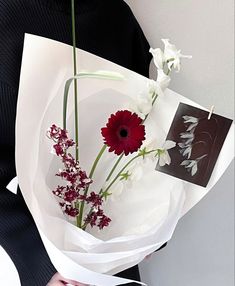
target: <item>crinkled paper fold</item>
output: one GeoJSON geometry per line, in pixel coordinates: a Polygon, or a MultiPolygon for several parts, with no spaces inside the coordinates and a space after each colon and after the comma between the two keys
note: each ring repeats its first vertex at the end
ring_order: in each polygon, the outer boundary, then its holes
{"type": "MultiPolygon", "coordinates": [[[[232,125],[207,188],[197,186],[159,172],[155,172],[155,164],[150,160],[144,163],[144,175],[140,180],[135,182],[120,195],[108,200],[105,206],[105,211],[112,219],[111,226],[101,232],[94,229],[84,232],[66,220],[56,200],[51,191],[58,182],[55,174],[60,166],[60,162],[58,158],[50,153],[51,143],[46,136],[46,130],[54,123],[62,127],[62,112],[63,92],[65,81],[72,76],[72,51],[70,46],[48,39],[32,35],[26,33],[24,46],[17,111],[16,138],[16,159],[18,180],[25,200],[33,216],[51,260],[59,272],[65,277],[91,285],[102,286],[120,285],[130,281],[128,280],[111,276],[138,263],[171,238],[177,223],[181,216],[190,210],[216,183],[228,166],[233,157],[233,141],[234,129],[232,125]]],[[[79,105],[79,125],[80,161],[82,168],[88,171],[102,144],[100,128],[104,126],[110,114],[124,108],[141,91],[146,88],[148,79],[138,74],[90,53],[77,49],[78,64],[79,70],[95,71],[100,70],[106,70],[121,73],[125,79],[121,81],[112,81],[93,79],[83,79],[78,81],[79,105]]],[[[155,135],[160,147],[164,142],[179,103],[181,102],[202,108],[201,106],[168,89],[164,95],[159,96],[153,111],[146,123],[147,131],[155,135]]],[[[113,155],[107,154],[101,162],[94,178],[93,190],[97,191],[101,186],[115,159],[113,155]]],[[[70,95],[68,118],[68,128],[73,136],[73,101],[70,95]]]]}

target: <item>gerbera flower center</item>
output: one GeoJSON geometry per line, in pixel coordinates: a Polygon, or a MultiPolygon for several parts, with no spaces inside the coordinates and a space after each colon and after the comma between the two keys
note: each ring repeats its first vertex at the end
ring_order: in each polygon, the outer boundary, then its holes
{"type": "Polygon", "coordinates": [[[126,128],[122,128],[119,130],[119,134],[121,138],[126,138],[128,135],[128,130],[126,128]]]}

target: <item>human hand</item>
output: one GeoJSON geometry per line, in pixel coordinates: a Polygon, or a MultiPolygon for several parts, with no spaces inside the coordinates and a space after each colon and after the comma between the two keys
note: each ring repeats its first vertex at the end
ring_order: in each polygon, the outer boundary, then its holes
{"type": "Polygon", "coordinates": [[[80,283],[76,281],[66,279],[63,277],[58,273],[56,273],[48,283],[47,286],[62,286],[66,285],[70,284],[68,285],[79,286],[89,286],[82,283],[80,283]]]}
{"type": "Polygon", "coordinates": [[[146,256],[145,259],[147,260],[151,258],[152,254],[150,254],[146,256]]]}

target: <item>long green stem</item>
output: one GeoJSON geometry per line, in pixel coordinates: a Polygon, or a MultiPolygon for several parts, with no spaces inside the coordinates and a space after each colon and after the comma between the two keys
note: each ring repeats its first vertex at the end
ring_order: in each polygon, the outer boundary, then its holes
{"type": "MultiPolygon", "coordinates": [[[[78,119],[79,121],[78,108],[78,98],[77,83],[77,79],[75,79],[74,82],[74,99],[75,117],[75,139],[76,155],[76,159],[78,162],[79,158],[79,144],[78,139],[79,141],[79,136],[78,132],[79,124],[78,119]]],[[[73,61],[74,77],[77,73],[77,68],[76,49],[76,37],[75,18],[75,5],[74,0],[71,0],[72,14],[72,30],[73,48],[73,61]]]]}
{"type": "Polygon", "coordinates": [[[97,156],[94,162],[91,170],[89,176],[90,179],[92,179],[94,172],[100,159],[105,151],[107,147],[107,145],[103,145],[103,146],[97,156]]]}
{"type": "Polygon", "coordinates": [[[110,181],[109,180],[114,172],[116,168],[122,159],[124,155],[124,153],[122,154],[118,157],[118,159],[113,167],[110,172],[106,180],[106,181],[110,181]]]}
{"type": "MultiPolygon", "coordinates": [[[[89,176],[89,177],[91,180],[93,176],[96,168],[98,164],[98,163],[101,158],[107,147],[107,145],[103,145],[103,146],[97,156],[92,166],[89,176]]],[[[79,212],[79,216],[77,218],[77,226],[81,228],[82,226],[83,215],[85,203],[86,202],[82,201],[81,204],[79,212]]],[[[86,196],[89,190],[89,187],[87,187],[84,192],[84,196],[86,196]]]]}

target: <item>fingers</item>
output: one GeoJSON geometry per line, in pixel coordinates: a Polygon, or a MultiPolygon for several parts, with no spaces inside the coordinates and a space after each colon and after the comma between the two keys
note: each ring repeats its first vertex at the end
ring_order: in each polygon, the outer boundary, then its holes
{"type": "Polygon", "coordinates": [[[47,285],[48,286],[63,286],[66,284],[62,282],[61,279],[62,278],[59,273],[56,273],[52,278],[47,285]]]}
{"type": "Polygon", "coordinates": [[[145,259],[150,259],[152,255],[153,254],[150,254],[146,256],[145,259]]]}
{"type": "Polygon", "coordinates": [[[65,285],[82,286],[89,286],[89,285],[81,283],[76,281],[64,279],[63,281],[65,282],[65,285]]]}
{"type": "Polygon", "coordinates": [[[48,286],[62,286],[66,285],[81,286],[89,286],[82,283],[75,281],[67,279],[66,279],[63,277],[58,273],[56,273],[52,278],[47,285],[48,286]]]}

